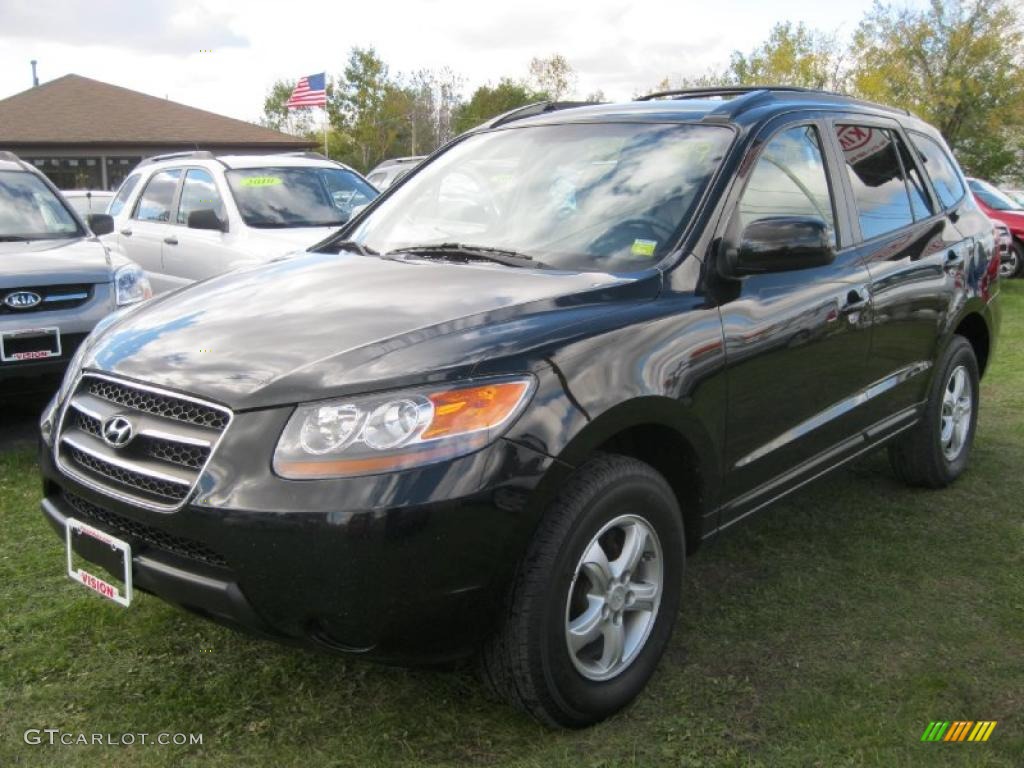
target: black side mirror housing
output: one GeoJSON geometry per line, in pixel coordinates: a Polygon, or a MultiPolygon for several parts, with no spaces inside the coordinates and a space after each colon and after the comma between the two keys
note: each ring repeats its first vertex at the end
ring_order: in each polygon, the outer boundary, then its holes
{"type": "Polygon", "coordinates": [[[187,219],[187,227],[194,229],[209,230],[227,232],[227,223],[219,218],[214,210],[210,209],[199,209],[190,212],[187,219]]]}
{"type": "Polygon", "coordinates": [[[114,230],[114,222],[113,217],[107,214],[89,214],[87,217],[87,224],[95,236],[100,236],[112,233],[114,230]]]}
{"type": "Polygon", "coordinates": [[[816,217],[798,216],[764,218],[753,222],[744,229],[737,244],[726,237],[720,252],[719,269],[725,277],[741,277],[745,275],[779,272],[825,266],[835,259],[834,235],[825,221],[816,217]]]}

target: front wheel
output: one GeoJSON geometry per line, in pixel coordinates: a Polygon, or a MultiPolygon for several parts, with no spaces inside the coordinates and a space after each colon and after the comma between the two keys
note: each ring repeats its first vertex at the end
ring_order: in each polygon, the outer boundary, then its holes
{"type": "Polygon", "coordinates": [[[579,467],[544,517],[513,580],[502,626],[481,652],[481,671],[485,684],[507,701],[551,726],[582,727],[602,720],[628,704],[645,687],[668,643],[679,607],[685,546],[682,518],[674,494],[662,476],[645,463],[624,456],[602,455],[579,467]]]}
{"type": "Polygon", "coordinates": [[[961,336],[954,336],[942,358],[938,361],[928,400],[921,420],[912,430],[890,445],[889,452],[891,464],[898,478],[911,485],[936,488],[948,487],[966,468],[976,427],[979,401],[979,375],[976,357],[970,343],[961,336]]]}

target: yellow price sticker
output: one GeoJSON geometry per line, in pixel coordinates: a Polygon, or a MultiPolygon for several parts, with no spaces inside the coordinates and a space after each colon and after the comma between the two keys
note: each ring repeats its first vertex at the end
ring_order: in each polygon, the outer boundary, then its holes
{"type": "Polygon", "coordinates": [[[641,239],[636,239],[632,245],[631,252],[634,256],[649,257],[653,257],[657,245],[657,241],[641,239]]]}
{"type": "Polygon", "coordinates": [[[282,179],[278,177],[268,176],[255,176],[253,177],[247,177],[241,181],[241,186],[246,187],[264,187],[278,185],[282,184],[282,179]]]}

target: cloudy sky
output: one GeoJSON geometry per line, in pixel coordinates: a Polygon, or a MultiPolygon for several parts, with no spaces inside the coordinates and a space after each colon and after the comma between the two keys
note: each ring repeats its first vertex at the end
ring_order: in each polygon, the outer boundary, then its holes
{"type": "MultiPolygon", "coordinates": [[[[266,89],[274,80],[323,71],[340,73],[351,46],[373,46],[394,71],[449,67],[464,77],[468,90],[503,76],[524,77],[531,57],[562,53],[579,73],[579,96],[601,89],[608,98],[626,99],[657,84],[663,77],[699,74],[726,63],[733,49],[747,51],[764,39],[775,21],[803,21],[815,28],[849,34],[871,4],[871,0],[828,3],[799,0],[720,0],[716,2],[632,0],[520,1],[509,3],[456,0],[393,0],[382,2],[171,0],[0,0],[0,99],[31,86],[30,60],[38,59],[41,82],[72,72],[247,120],[259,118],[266,89]]],[[[920,5],[923,0],[897,0],[902,4],[920,5]]]]}

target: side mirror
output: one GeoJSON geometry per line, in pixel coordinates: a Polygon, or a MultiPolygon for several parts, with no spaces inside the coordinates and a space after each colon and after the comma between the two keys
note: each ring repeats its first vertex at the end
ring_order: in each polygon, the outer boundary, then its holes
{"type": "Polygon", "coordinates": [[[199,209],[190,212],[187,219],[187,226],[194,229],[209,230],[227,232],[227,223],[221,220],[213,209],[199,209]]]}
{"type": "Polygon", "coordinates": [[[87,224],[95,236],[100,236],[112,233],[114,230],[114,222],[113,217],[107,214],[89,214],[87,217],[87,224]]]}
{"type": "Polygon", "coordinates": [[[835,259],[834,238],[830,228],[821,218],[801,216],[764,218],[753,222],[744,229],[737,244],[724,242],[721,253],[720,266],[724,276],[729,277],[803,269],[827,265],[835,259]]]}

